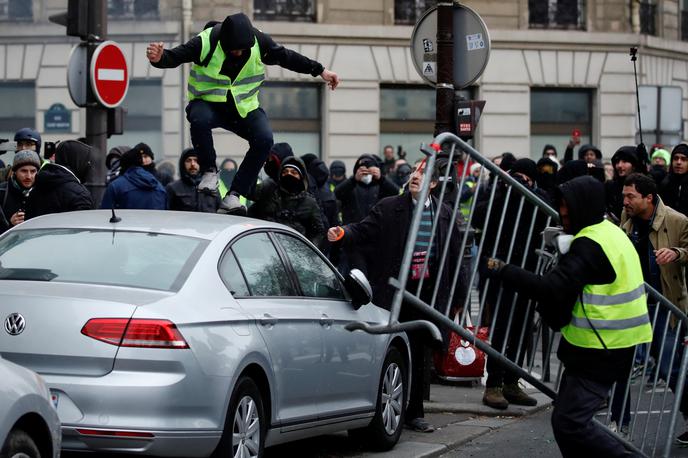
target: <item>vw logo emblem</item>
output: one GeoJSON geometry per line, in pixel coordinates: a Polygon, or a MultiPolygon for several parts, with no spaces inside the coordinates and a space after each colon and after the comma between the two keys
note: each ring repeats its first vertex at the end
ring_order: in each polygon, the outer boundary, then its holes
{"type": "Polygon", "coordinates": [[[6,317],[4,323],[4,327],[7,333],[11,335],[18,335],[22,333],[25,329],[26,325],[24,317],[18,313],[12,313],[6,317]]]}

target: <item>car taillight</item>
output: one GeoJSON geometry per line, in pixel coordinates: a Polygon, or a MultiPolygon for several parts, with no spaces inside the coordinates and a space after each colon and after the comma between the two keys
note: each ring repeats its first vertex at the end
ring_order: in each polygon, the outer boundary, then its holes
{"type": "Polygon", "coordinates": [[[156,348],[164,348],[187,349],[189,346],[173,322],[168,320],[148,319],[102,318],[95,318],[88,321],[82,328],[81,333],[87,336],[106,343],[123,347],[156,348]]]}

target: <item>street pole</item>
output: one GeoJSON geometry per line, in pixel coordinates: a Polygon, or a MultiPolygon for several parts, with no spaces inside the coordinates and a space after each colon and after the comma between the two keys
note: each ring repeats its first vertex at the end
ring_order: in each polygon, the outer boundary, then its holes
{"type": "MultiPolygon", "coordinates": [[[[92,147],[90,159],[91,166],[85,185],[91,193],[96,207],[99,207],[104,192],[106,173],[105,161],[107,145],[107,109],[96,102],[92,87],[89,92],[86,113],[86,142],[92,147]]],[[[88,8],[88,56],[87,61],[90,68],[94,52],[98,45],[107,38],[107,11],[106,0],[90,0],[88,8]]],[[[92,85],[90,79],[88,85],[92,85]]]]}
{"type": "Polygon", "coordinates": [[[453,125],[453,107],[454,103],[453,68],[453,2],[449,1],[439,1],[437,4],[437,73],[436,96],[436,118],[434,135],[436,136],[445,132],[454,132],[453,125]]]}
{"type": "MultiPolygon", "coordinates": [[[[182,12],[181,35],[181,43],[186,43],[191,37],[192,20],[193,0],[182,0],[182,12]]],[[[179,152],[181,151],[190,145],[188,130],[186,122],[185,110],[180,110],[180,137],[181,143],[179,152]]],[[[187,92],[187,87],[190,64],[183,64],[178,71],[181,71],[181,100],[186,100],[187,92]]]]}

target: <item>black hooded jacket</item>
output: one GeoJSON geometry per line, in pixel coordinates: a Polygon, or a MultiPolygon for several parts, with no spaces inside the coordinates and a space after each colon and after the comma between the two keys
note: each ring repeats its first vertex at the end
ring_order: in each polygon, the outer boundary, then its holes
{"type": "Polygon", "coordinates": [[[659,186],[659,194],[664,204],[687,216],[688,216],[688,173],[681,174],[677,174],[670,171],[659,186]]]}
{"type": "MultiPolygon", "coordinates": [[[[615,280],[616,274],[600,245],[586,237],[581,237],[572,242],[569,252],[561,257],[559,263],[550,271],[543,275],[538,275],[511,264],[505,266],[500,274],[503,283],[528,297],[538,301],[540,312],[550,326],[558,330],[570,321],[577,297],[581,294],[585,284],[608,284],[615,280]]],[[[571,374],[606,383],[612,382],[628,375],[634,352],[634,347],[609,350],[577,347],[562,338],[559,345],[558,354],[567,371],[571,374]]],[[[585,227],[601,222],[604,218],[605,202],[600,198],[604,186],[597,180],[589,176],[581,176],[562,184],[558,189],[559,197],[567,203],[571,227],[569,232],[575,234],[585,227]]]]}
{"type": "Polygon", "coordinates": [[[320,210],[316,201],[308,192],[308,179],[305,166],[299,158],[292,156],[285,159],[282,163],[280,173],[287,165],[296,166],[301,174],[302,190],[296,193],[290,193],[277,182],[277,186],[264,186],[260,188],[254,204],[249,207],[248,216],[287,225],[301,233],[322,250],[325,242],[325,230],[320,210]]]}
{"type": "Polygon", "coordinates": [[[55,157],[55,163],[47,163],[40,170],[36,176],[34,187],[27,201],[26,219],[46,214],[90,209],[94,207],[92,196],[86,187],[81,184],[85,179],[91,167],[90,158],[90,146],[75,140],[67,140],[58,145],[55,157]]]}
{"type": "Polygon", "coordinates": [[[201,175],[199,172],[196,176],[191,176],[186,170],[184,163],[189,156],[197,156],[196,152],[191,148],[187,148],[182,153],[179,160],[179,167],[181,178],[166,185],[167,203],[167,210],[202,212],[215,213],[219,207],[221,201],[219,195],[213,195],[203,192],[198,192],[197,186],[200,181],[201,175]]]}

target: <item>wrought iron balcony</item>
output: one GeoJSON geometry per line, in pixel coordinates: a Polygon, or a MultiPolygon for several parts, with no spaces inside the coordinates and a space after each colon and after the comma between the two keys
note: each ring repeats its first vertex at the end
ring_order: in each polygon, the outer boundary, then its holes
{"type": "Polygon", "coordinates": [[[275,21],[302,22],[316,22],[316,6],[314,0],[254,0],[254,20],[275,21]]]}
{"type": "Polygon", "coordinates": [[[529,22],[530,28],[563,29],[573,29],[584,30],[586,27],[585,0],[529,0],[529,22]]]}
{"type": "Polygon", "coordinates": [[[653,3],[645,2],[640,2],[639,6],[640,32],[642,34],[653,35],[657,34],[656,26],[657,10],[657,5],[653,3]]]}
{"type": "Polygon", "coordinates": [[[112,20],[154,20],[159,19],[159,9],[158,0],[108,0],[108,18],[112,20]]]}
{"type": "Polygon", "coordinates": [[[395,0],[394,7],[395,24],[400,25],[414,25],[423,14],[427,10],[436,5],[436,0],[395,0]]]}

